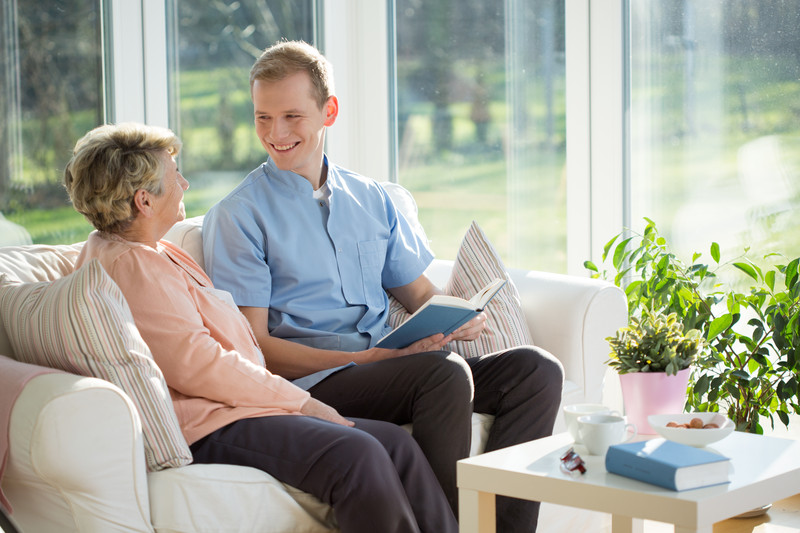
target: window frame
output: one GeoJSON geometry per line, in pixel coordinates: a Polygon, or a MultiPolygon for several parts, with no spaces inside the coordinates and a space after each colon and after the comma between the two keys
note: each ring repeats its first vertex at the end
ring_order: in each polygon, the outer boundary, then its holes
{"type": "Polygon", "coordinates": [[[166,4],[165,0],[103,0],[105,28],[108,28],[108,34],[104,35],[107,103],[106,108],[107,121],[116,123],[131,121],[142,122],[165,127],[169,125],[169,94],[168,90],[166,4]]]}
{"type": "Polygon", "coordinates": [[[395,136],[391,130],[397,126],[389,119],[394,111],[394,87],[390,85],[393,65],[390,61],[390,41],[394,41],[393,23],[394,1],[352,0],[322,0],[324,27],[321,49],[334,67],[336,91],[342,110],[334,125],[327,131],[326,150],[335,155],[336,163],[379,181],[397,181],[397,171],[392,154],[395,136]]]}

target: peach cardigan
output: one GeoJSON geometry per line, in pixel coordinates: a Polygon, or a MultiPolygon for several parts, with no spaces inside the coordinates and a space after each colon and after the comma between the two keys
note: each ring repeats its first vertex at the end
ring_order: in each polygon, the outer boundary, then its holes
{"type": "Polygon", "coordinates": [[[128,303],[136,325],[164,375],[183,434],[189,444],[236,420],[267,415],[297,414],[309,397],[308,393],[266,369],[263,357],[247,320],[231,302],[224,301],[213,287],[211,281],[193,259],[176,245],[160,240],[157,250],[144,244],[127,241],[117,236],[95,231],[89,237],[76,263],[76,269],[95,257],[120,288],[128,303]]]}

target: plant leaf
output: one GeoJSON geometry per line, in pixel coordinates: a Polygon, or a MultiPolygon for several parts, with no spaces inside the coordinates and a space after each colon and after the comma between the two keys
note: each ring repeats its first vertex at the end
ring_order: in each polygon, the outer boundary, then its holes
{"type": "Polygon", "coordinates": [[[732,264],[756,281],[759,281],[757,276],[756,271],[753,266],[747,263],[740,262],[736,262],[732,264]]]}
{"type": "Polygon", "coordinates": [[[713,258],[716,263],[719,263],[720,257],[720,248],[718,243],[714,242],[713,242],[711,246],[710,253],[712,258],[713,258]]]}
{"type": "Polygon", "coordinates": [[[765,281],[770,290],[770,291],[774,291],[775,281],[775,272],[774,270],[770,270],[766,273],[765,277],[765,281]]]}
{"type": "Polygon", "coordinates": [[[709,378],[707,374],[702,374],[697,380],[693,388],[693,393],[700,395],[705,394],[708,390],[709,382],[709,378]]]}
{"type": "Polygon", "coordinates": [[[709,327],[707,339],[709,340],[713,339],[722,332],[732,325],[732,315],[728,314],[725,314],[713,320],[709,327]]]}
{"type": "Polygon", "coordinates": [[[617,234],[604,245],[602,257],[603,261],[608,257],[608,253],[610,249],[613,244],[621,234],[617,234]]]}
{"type": "Polygon", "coordinates": [[[635,280],[628,285],[625,290],[626,294],[629,296],[639,290],[643,283],[641,280],[635,280]]]}
{"type": "Polygon", "coordinates": [[[796,258],[790,262],[787,266],[785,270],[786,284],[787,288],[792,288],[796,284],[798,277],[798,273],[800,265],[800,258],[796,258]]]}
{"type": "Polygon", "coordinates": [[[617,245],[615,249],[612,263],[615,269],[619,270],[623,263],[626,253],[627,244],[634,238],[630,237],[622,241],[617,245]]]}

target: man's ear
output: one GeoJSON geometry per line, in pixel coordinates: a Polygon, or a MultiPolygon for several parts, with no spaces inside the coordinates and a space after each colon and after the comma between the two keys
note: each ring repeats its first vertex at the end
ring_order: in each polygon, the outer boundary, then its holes
{"type": "Polygon", "coordinates": [[[330,96],[325,104],[326,116],[326,120],[324,124],[327,128],[333,125],[338,115],[339,109],[337,96],[330,96]]]}
{"type": "Polygon", "coordinates": [[[151,195],[149,192],[144,189],[139,189],[134,193],[133,202],[135,207],[139,213],[146,217],[152,216],[153,211],[153,207],[151,195]]]}

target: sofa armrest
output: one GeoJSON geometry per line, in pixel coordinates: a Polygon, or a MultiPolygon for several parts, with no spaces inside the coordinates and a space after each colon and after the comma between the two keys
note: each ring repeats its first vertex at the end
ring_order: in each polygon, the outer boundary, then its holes
{"type": "Polygon", "coordinates": [[[583,402],[602,402],[603,385],[609,348],[605,339],[627,323],[627,301],[623,291],[607,281],[568,275],[513,269],[509,272],[519,291],[522,306],[535,344],[554,354],[564,365],[566,379],[578,385],[583,391],[583,402]]]}
{"type": "Polygon", "coordinates": [[[132,402],[119,388],[103,380],[64,373],[51,373],[34,377],[27,383],[14,404],[10,420],[8,465],[2,480],[3,489],[13,507],[13,517],[23,531],[55,532],[86,531],[101,531],[152,532],[141,424],[132,402]]]}

